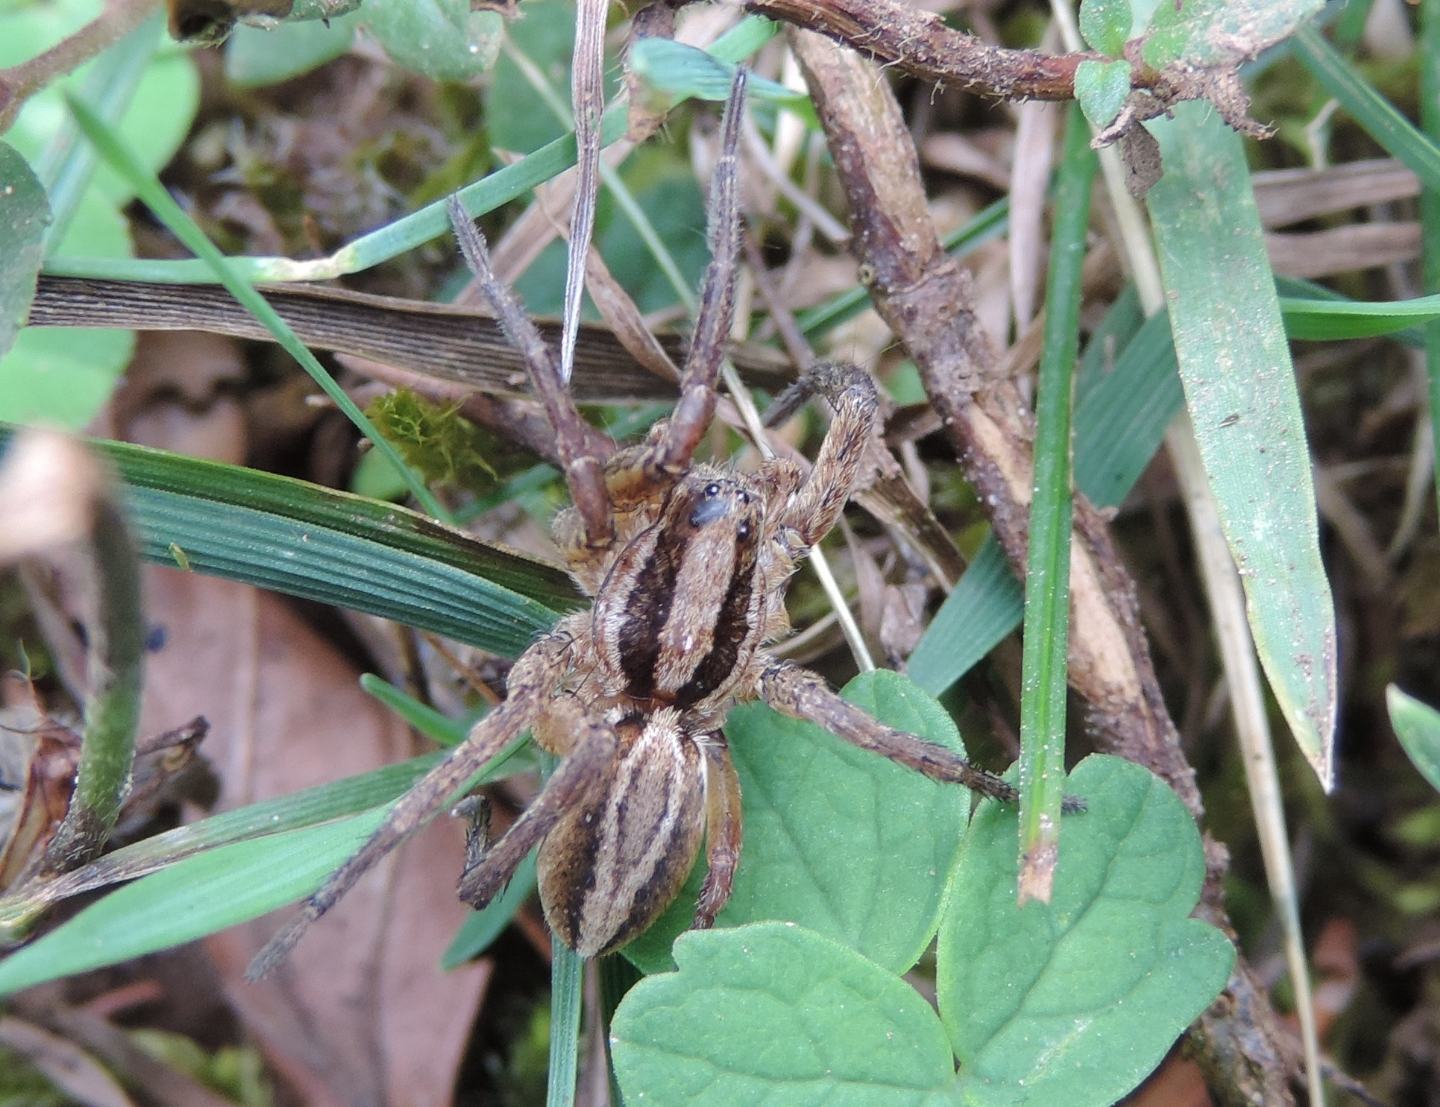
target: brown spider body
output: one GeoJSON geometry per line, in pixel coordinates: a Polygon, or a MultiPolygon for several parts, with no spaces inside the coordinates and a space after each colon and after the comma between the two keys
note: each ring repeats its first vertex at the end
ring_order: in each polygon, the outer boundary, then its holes
{"type": "Polygon", "coordinates": [[[690,462],[715,410],[715,384],[729,328],[738,234],[735,158],[744,75],[739,76],[728,107],[711,196],[711,261],[675,411],[637,446],[589,453],[595,437],[573,406],[553,355],[509,289],[494,276],[483,240],[456,203],[450,211],[463,252],[512,343],[522,352],[551,425],[575,506],[557,516],[553,532],[571,573],[594,602],[590,611],[566,617],[516,659],[505,698],[452,754],[402,797],[364,846],[310,898],[299,916],[258,955],[250,975],[263,975],[364,872],[446,804],[479,769],[526,729],[560,762],[541,792],[501,839],[474,858],[460,879],[460,897],[479,907],[494,898],[530,850],[539,846],[539,884],[548,922],[580,954],[595,955],[620,947],[644,929],[673,900],[704,844],[709,869],[696,909],[695,926],[710,926],[730,895],[741,849],[740,785],[720,726],[735,702],[760,698],[781,713],[818,722],[838,737],[942,781],[959,783],[1007,801],[1015,789],[944,748],[883,725],[837,696],[819,676],[775,658],[763,647],[787,628],[783,592],[796,564],[834,526],[854,487],[877,417],[874,381],[853,365],[816,365],[797,382],[795,395],[824,394],[836,414],[810,473],[787,461],[770,460],[748,475],[690,462]]]}

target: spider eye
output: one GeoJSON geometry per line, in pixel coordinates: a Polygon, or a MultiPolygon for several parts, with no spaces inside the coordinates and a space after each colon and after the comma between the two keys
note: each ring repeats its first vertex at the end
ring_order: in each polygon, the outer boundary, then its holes
{"type": "Polygon", "coordinates": [[[741,491],[739,498],[742,504],[747,505],[750,503],[751,498],[748,492],[741,491]]]}
{"type": "Polygon", "coordinates": [[[713,497],[719,494],[720,490],[719,484],[711,483],[704,490],[704,494],[708,497],[713,497]]]}
{"type": "Polygon", "coordinates": [[[737,537],[742,541],[749,538],[751,531],[751,525],[747,522],[742,522],[737,528],[737,537]]]}

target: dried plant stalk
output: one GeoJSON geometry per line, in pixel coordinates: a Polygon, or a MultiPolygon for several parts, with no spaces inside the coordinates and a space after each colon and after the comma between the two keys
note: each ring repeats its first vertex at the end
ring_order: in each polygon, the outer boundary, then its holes
{"type": "MultiPolygon", "coordinates": [[[[790,40],[804,72],[851,208],[854,253],[867,276],[877,309],[914,358],[937,414],[1013,565],[1024,571],[1032,477],[1033,420],[1014,381],[995,372],[998,360],[975,315],[970,277],[942,249],[927,207],[916,151],[890,88],[872,64],[819,34],[790,30],[790,40]]],[[[1135,591],[1101,516],[1086,500],[1078,498],[1071,557],[1072,605],[1069,680],[1086,705],[1098,745],[1145,766],[1170,783],[1198,820],[1203,814],[1202,801],[1161,694],[1139,620],[1135,591]]],[[[1292,1067],[1271,1007],[1240,958],[1225,992],[1199,1021],[1198,1042],[1216,1094],[1225,1103],[1292,1103],[1288,1085],[1292,1067]]],[[[1233,936],[1222,902],[1223,847],[1209,843],[1210,871],[1199,911],[1205,919],[1233,936]]]]}

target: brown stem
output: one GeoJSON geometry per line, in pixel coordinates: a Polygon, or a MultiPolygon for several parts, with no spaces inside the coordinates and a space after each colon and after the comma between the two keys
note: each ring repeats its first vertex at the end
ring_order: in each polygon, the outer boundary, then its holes
{"type": "MultiPolygon", "coordinates": [[[[790,41],[804,73],[852,211],[854,253],[871,280],[871,295],[879,312],[913,356],[942,425],[991,519],[996,534],[1017,571],[1024,571],[1032,471],[1033,420],[1013,380],[997,373],[995,353],[975,317],[970,277],[942,249],[928,211],[915,150],[888,83],[861,57],[816,34],[791,30],[790,41]]],[[[1204,814],[1199,793],[1162,697],[1139,622],[1134,588],[1100,515],[1083,499],[1077,502],[1071,560],[1072,600],[1069,682],[1086,704],[1097,745],[1146,766],[1170,784],[1198,819],[1204,814]]],[[[1272,1008],[1240,959],[1224,994],[1199,1021],[1197,1040],[1218,1098],[1225,1103],[1290,1104],[1289,1066],[1272,1008]]],[[[1231,933],[1221,900],[1223,849],[1215,847],[1199,914],[1231,933]]]]}
{"type": "Polygon", "coordinates": [[[813,31],[860,51],[882,64],[893,65],[906,73],[982,95],[1007,100],[1036,100],[1055,101],[1072,99],[1075,70],[1082,61],[1101,58],[1098,54],[1080,53],[1058,55],[990,46],[970,34],[949,28],[937,14],[913,8],[899,0],[743,0],[746,10],[813,31]]]}
{"type": "Polygon", "coordinates": [[[103,12],[93,20],[46,51],[17,65],[0,70],[0,134],[8,129],[27,99],[57,78],[71,72],[137,28],[158,5],[159,0],[109,0],[103,12]]]}

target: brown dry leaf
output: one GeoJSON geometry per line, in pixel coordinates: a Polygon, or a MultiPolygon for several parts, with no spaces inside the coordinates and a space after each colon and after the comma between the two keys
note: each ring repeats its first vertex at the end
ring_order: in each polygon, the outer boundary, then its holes
{"type": "Polygon", "coordinates": [[[1056,135],[1062,111],[1058,105],[1033,102],[1019,105],[1010,191],[1011,205],[1009,243],[1010,265],[1010,285],[1017,331],[1022,330],[1034,316],[1046,258],[1043,227],[1056,135]]]}
{"type": "MultiPolygon", "coordinates": [[[[463,855],[458,828],[442,825],[405,848],[331,912],[273,982],[245,984],[242,970],[277,925],[274,918],[231,929],[205,942],[231,1001],[269,1057],[311,1105],[443,1105],[451,1101],[453,1083],[488,976],[488,965],[442,974],[439,957],[467,912],[453,892],[463,855]]],[[[296,615],[286,601],[246,586],[153,566],[145,580],[148,617],[165,630],[165,646],[150,658],[141,732],[203,712],[213,723],[205,748],[221,782],[220,808],[230,808],[376,768],[416,752],[408,729],[359,688],[356,666],[296,615]]],[[[243,417],[223,398],[202,413],[153,401],[131,420],[131,439],[233,461],[244,455],[243,417]]],[[[185,365],[166,357],[149,365],[185,365]]]]}
{"type": "Polygon", "coordinates": [[[1267,251],[1273,269],[1280,275],[1309,279],[1408,262],[1419,256],[1421,241],[1419,224],[1414,222],[1351,224],[1327,230],[1304,233],[1268,233],[1265,237],[1267,251]]]}

